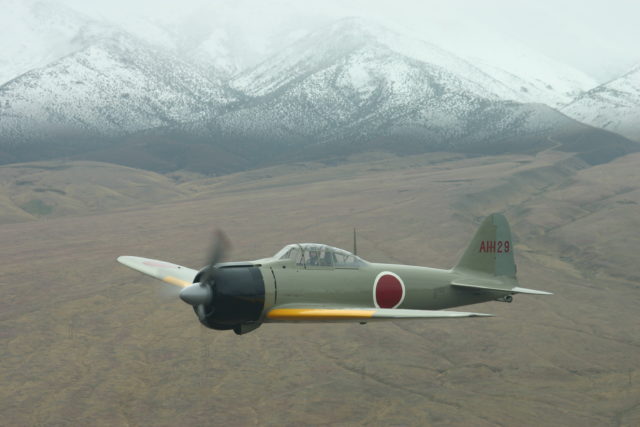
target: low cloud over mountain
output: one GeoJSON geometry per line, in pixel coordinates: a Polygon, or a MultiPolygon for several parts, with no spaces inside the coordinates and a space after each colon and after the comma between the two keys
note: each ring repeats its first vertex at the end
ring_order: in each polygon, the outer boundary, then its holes
{"type": "MultiPolygon", "coordinates": [[[[228,50],[210,49],[184,55],[168,44],[146,40],[122,28],[73,15],[65,21],[68,32],[76,31],[72,40],[74,49],[51,62],[20,75],[0,87],[0,152],[4,163],[62,156],[103,160],[160,170],[191,169],[216,173],[294,159],[333,157],[361,151],[382,150],[404,153],[431,151],[457,151],[474,153],[533,152],[552,147],[581,153],[592,162],[601,162],[636,149],[638,145],[619,136],[578,123],[551,108],[588,82],[578,73],[559,87],[527,74],[520,77],[485,63],[473,63],[437,46],[405,36],[358,18],[343,19],[301,37],[256,65],[230,78],[227,71],[209,67],[205,55],[228,50]]],[[[603,91],[596,87],[562,111],[575,118],[616,131],[625,125],[611,125],[574,111],[593,111],[592,103],[579,108],[580,102],[603,91]]],[[[621,92],[634,82],[634,71],[615,84],[606,86],[609,94],[621,92]]],[[[629,112],[640,102],[631,96],[626,104],[629,112]]],[[[566,66],[556,74],[567,77],[566,66]]]]}

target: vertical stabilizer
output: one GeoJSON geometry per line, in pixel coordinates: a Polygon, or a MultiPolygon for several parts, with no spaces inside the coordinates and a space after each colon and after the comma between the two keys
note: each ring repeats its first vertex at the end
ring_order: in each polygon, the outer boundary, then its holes
{"type": "Polygon", "coordinates": [[[514,260],[514,248],[509,225],[506,219],[502,214],[495,213],[490,215],[483,221],[461,259],[453,270],[484,273],[494,276],[505,276],[515,278],[516,272],[516,268],[514,260]]]}

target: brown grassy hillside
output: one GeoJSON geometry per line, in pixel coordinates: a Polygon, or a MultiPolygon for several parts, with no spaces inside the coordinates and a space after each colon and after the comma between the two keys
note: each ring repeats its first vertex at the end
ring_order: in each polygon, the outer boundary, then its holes
{"type": "Polygon", "coordinates": [[[0,166],[0,223],[18,222],[44,218],[53,218],[71,215],[80,215],[104,212],[119,208],[178,199],[182,196],[182,192],[175,185],[173,180],[157,173],[105,163],[89,162],[48,161],[0,166]]]}
{"type": "MultiPolygon", "coordinates": [[[[302,425],[306,424],[371,425],[638,425],[640,421],[640,285],[636,266],[640,232],[640,155],[633,154],[593,168],[565,153],[549,152],[533,155],[463,158],[444,154],[409,157],[374,156],[334,167],[308,163],[179,184],[154,180],[169,195],[164,202],[106,212],[86,211],[83,215],[1,225],[0,327],[0,412],[6,425],[302,425]],[[350,249],[352,226],[359,229],[359,253],[367,260],[449,267],[461,255],[483,215],[504,211],[515,234],[519,278],[522,286],[553,291],[552,297],[517,296],[512,304],[493,302],[472,309],[495,314],[495,318],[381,323],[365,325],[266,325],[245,336],[203,329],[189,306],[164,296],[162,284],[116,264],[115,257],[126,254],[158,258],[196,267],[204,263],[210,229],[220,225],[233,241],[233,259],[255,259],[272,254],[291,241],[319,241],[350,249]]],[[[77,183],[54,187],[66,191],[77,183]]]]}

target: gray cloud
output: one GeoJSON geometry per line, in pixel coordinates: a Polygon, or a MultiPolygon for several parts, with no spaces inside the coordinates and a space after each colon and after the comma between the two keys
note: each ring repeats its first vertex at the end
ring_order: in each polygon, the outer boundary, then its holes
{"type": "Polygon", "coordinates": [[[331,20],[347,16],[362,16],[467,54],[482,56],[484,51],[500,50],[503,43],[520,44],[554,59],[579,69],[602,81],[614,76],[640,61],[640,49],[636,48],[640,37],[640,25],[636,24],[640,12],[640,2],[633,0],[583,1],[577,0],[546,1],[488,0],[480,2],[465,0],[404,0],[382,1],[352,0],[293,1],[289,0],[266,1],[254,0],[183,0],[179,1],[127,0],[94,1],[72,0],[60,0],[91,15],[122,22],[142,19],[172,26],[192,20],[194,16],[213,17],[210,24],[219,26],[221,22],[232,26],[255,44],[255,55],[269,46],[260,46],[261,40],[265,43],[285,28],[300,31],[310,30],[331,20]]]}

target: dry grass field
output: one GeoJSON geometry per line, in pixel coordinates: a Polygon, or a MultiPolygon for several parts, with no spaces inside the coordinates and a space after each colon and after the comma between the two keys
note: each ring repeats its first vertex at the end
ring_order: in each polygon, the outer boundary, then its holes
{"type": "Polygon", "coordinates": [[[95,163],[1,166],[0,246],[0,412],[2,425],[139,425],[160,426],[189,425],[408,425],[512,426],[535,425],[640,425],[640,274],[637,267],[640,253],[640,154],[632,154],[592,168],[568,154],[550,151],[534,155],[466,158],[445,153],[406,157],[367,155],[335,166],[307,163],[205,179],[172,179],[153,173],[95,163]],[[233,260],[266,257],[292,241],[317,241],[350,249],[352,226],[359,229],[359,252],[365,259],[442,267],[452,266],[467,245],[482,216],[497,211],[505,213],[514,231],[520,285],[555,292],[551,297],[516,296],[512,304],[495,302],[474,306],[472,310],[496,314],[494,318],[331,325],[266,325],[244,336],[204,329],[188,305],[166,297],[162,284],[115,263],[117,255],[135,255],[163,259],[195,267],[203,264],[212,228],[221,226],[233,241],[233,260]],[[101,174],[92,184],[89,179],[99,169],[101,174]]]}
{"type": "Polygon", "coordinates": [[[56,218],[70,215],[91,214],[129,206],[136,206],[168,199],[173,200],[180,198],[181,192],[172,179],[152,172],[112,164],[84,161],[70,162],[54,161],[7,165],[0,167],[0,223],[19,222],[42,218],[56,218]]]}

